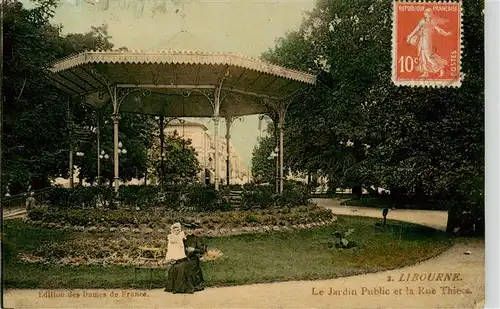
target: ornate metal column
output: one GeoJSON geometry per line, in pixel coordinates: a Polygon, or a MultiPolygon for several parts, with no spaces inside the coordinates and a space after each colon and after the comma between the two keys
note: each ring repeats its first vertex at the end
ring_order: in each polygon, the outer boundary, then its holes
{"type": "Polygon", "coordinates": [[[67,124],[69,136],[69,170],[68,168],[69,174],[69,184],[70,188],[74,187],[74,179],[73,150],[73,142],[74,144],[73,138],[73,134],[74,126],[72,118],[71,110],[70,106],[70,102],[68,99],[67,116],[67,124]]]}
{"type": "MultiPolygon", "coordinates": [[[[131,93],[135,91],[140,91],[144,95],[150,95],[149,91],[137,88],[118,87],[115,85],[108,85],[108,89],[113,107],[113,112],[112,116],[114,127],[114,189],[117,194],[119,187],[119,120],[120,118],[119,113],[119,109],[121,104],[126,97],[131,93]]],[[[140,97],[135,98],[139,103],[140,97]]]]}
{"type": "Polygon", "coordinates": [[[230,131],[231,127],[234,122],[234,120],[238,119],[243,122],[243,118],[239,117],[235,117],[227,116],[225,117],[226,125],[226,153],[227,157],[226,162],[226,182],[229,187],[230,181],[230,177],[231,173],[230,168],[230,137],[231,139],[230,131]]]}
{"type": "Polygon", "coordinates": [[[284,129],[284,117],[285,111],[284,109],[280,111],[279,116],[278,128],[279,130],[279,158],[280,174],[279,179],[280,177],[280,184],[279,193],[281,194],[283,193],[284,179],[284,168],[283,155],[284,129]]]}
{"type": "Polygon", "coordinates": [[[119,186],[119,151],[118,153],[119,147],[119,121],[120,117],[117,113],[112,116],[114,127],[114,179],[114,184],[115,192],[118,192],[119,186]]]}
{"type": "Polygon", "coordinates": [[[214,113],[212,117],[214,121],[214,135],[215,151],[214,155],[215,183],[215,190],[219,191],[220,180],[219,173],[219,134],[220,108],[221,103],[225,100],[227,94],[221,98],[221,92],[223,84],[225,78],[229,76],[229,70],[227,70],[225,74],[221,79],[216,88],[215,86],[214,92],[210,93],[205,90],[199,89],[196,90],[204,95],[209,101],[213,108],[214,113]]]}
{"type": "MultiPolygon", "coordinates": [[[[215,190],[219,192],[219,180],[220,182],[219,175],[219,141],[218,132],[219,126],[218,126],[220,118],[218,112],[214,113],[213,117],[214,123],[214,127],[215,133],[214,131],[215,147],[214,159],[215,179],[215,190]]],[[[216,105],[218,105],[218,99],[216,99],[217,101],[216,105]]]]}
{"type": "Polygon", "coordinates": [[[163,115],[159,117],[159,126],[160,130],[159,134],[160,142],[160,174],[161,172],[160,179],[160,183],[163,184],[164,180],[165,173],[164,172],[164,132],[165,128],[164,121],[164,117],[163,115]]]}
{"type": "MultiPolygon", "coordinates": [[[[275,193],[279,195],[280,181],[279,156],[280,150],[279,146],[280,146],[278,135],[278,121],[276,113],[272,113],[270,112],[259,116],[259,120],[262,121],[265,117],[265,116],[269,117],[272,121],[274,127],[274,131],[273,134],[276,142],[275,147],[272,153],[271,152],[271,156],[275,162],[275,171],[274,175],[275,181],[275,193]]],[[[269,101],[268,104],[269,106],[269,101]]]]}
{"type": "Polygon", "coordinates": [[[226,163],[226,183],[228,187],[230,184],[230,135],[230,129],[233,121],[232,117],[230,117],[226,116],[225,121],[226,119],[226,156],[227,154],[226,163]]]}
{"type": "Polygon", "coordinates": [[[100,114],[97,110],[96,112],[96,123],[97,125],[96,130],[97,150],[97,185],[100,186],[101,182],[101,164],[100,157],[101,153],[100,146],[100,114]]]}
{"type": "Polygon", "coordinates": [[[69,182],[70,188],[74,188],[74,179],[73,153],[73,143],[74,142],[70,141],[69,160],[69,182]]]}
{"type": "Polygon", "coordinates": [[[301,95],[304,95],[304,90],[296,92],[290,96],[279,100],[263,99],[263,104],[271,108],[277,117],[277,125],[279,132],[279,193],[282,194],[284,185],[284,129],[286,112],[290,104],[301,95]]]}
{"type": "Polygon", "coordinates": [[[279,144],[278,133],[278,126],[276,120],[273,120],[274,124],[274,128],[275,130],[274,134],[276,142],[276,149],[278,149],[278,156],[275,161],[276,168],[275,175],[275,190],[276,194],[280,193],[280,176],[279,172],[280,170],[279,165],[280,167],[279,160],[280,155],[282,152],[279,147],[280,143],[279,144]]]}

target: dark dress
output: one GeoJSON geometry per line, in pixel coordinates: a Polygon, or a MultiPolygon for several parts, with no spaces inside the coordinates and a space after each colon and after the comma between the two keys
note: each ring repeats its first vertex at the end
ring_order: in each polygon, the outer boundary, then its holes
{"type": "Polygon", "coordinates": [[[206,247],[204,243],[197,237],[193,235],[188,235],[184,242],[185,248],[192,247],[195,249],[193,252],[189,252],[188,253],[186,249],[186,254],[188,258],[188,263],[189,263],[193,278],[192,281],[194,285],[196,291],[203,290],[204,286],[204,280],[203,275],[200,264],[200,258],[206,251],[206,247]]]}
{"type": "Polygon", "coordinates": [[[184,241],[184,246],[187,258],[182,259],[175,262],[168,271],[165,291],[176,293],[193,293],[197,291],[203,290],[203,282],[204,284],[203,276],[200,265],[200,258],[206,250],[206,248],[199,238],[193,235],[188,235],[184,241]],[[188,247],[196,248],[194,252],[187,252],[188,247]]]}

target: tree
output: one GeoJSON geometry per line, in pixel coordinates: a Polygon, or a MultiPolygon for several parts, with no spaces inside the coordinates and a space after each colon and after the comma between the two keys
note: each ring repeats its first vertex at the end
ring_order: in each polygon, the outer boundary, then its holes
{"type": "Polygon", "coordinates": [[[326,72],[305,103],[292,105],[287,114],[285,159],[297,170],[316,168],[343,185],[374,185],[391,189],[391,195],[413,195],[417,194],[449,200],[466,200],[475,205],[481,204],[484,178],[484,67],[483,2],[464,1],[462,70],[466,75],[461,87],[437,89],[401,87],[394,86],[391,77],[392,0],[363,1],[321,0],[309,14],[298,31],[280,40],[275,48],[262,55],[264,59],[288,67],[310,71],[322,70],[326,72]]]}
{"type": "Polygon", "coordinates": [[[258,144],[254,147],[252,155],[252,174],[256,182],[263,183],[267,182],[270,183],[274,183],[276,179],[276,158],[270,159],[269,157],[275,149],[276,145],[276,138],[274,132],[273,124],[270,124],[265,132],[266,134],[258,140],[258,144]]]}
{"type": "MultiPolygon", "coordinates": [[[[196,181],[198,174],[201,170],[194,147],[192,147],[190,139],[184,139],[179,135],[177,131],[175,131],[165,136],[165,142],[163,166],[164,175],[163,176],[163,183],[166,184],[187,183],[196,181]]],[[[161,165],[159,144],[155,142],[152,147],[149,156],[150,163],[153,169],[153,179],[161,183],[161,165]]]]}
{"type": "Polygon", "coordinates": [[[48,21],[52,15],[55,8],[54,1],[39,1],[38,6],[30,10],[25,9],[19,1],[3,1],[2,6],[4,13],[4,44],[3,48],[4,56],[3,84],[4,116],[3,123],[2,154],[5,163],[2,167],[3,176],[6,184],[10,183],[11,193],[24,189],[31,184],[34,189],[47,186],[49,177],[55,177],[65,170],[63,163],[66,135],[66,100],[56,92],[52,91],[44,69],[50,62],[61,56],[59,28],[50,25],[48,21]]]}
{"type": "Polygon", "coordinates": [[[51,25],[50,20],[55,12],[57,0],[36,0],[37,7],[28,10],[17,0],[2,2],[4,14],[4,41],[3,98],[4,102],[3,111],[2,153],[3,161],[2,171],[5,183],[9,185],[12,194],[22,191],[31,185],[32,189],[38,189],[48,186],[52,178],[68,175],[68,155],[69,149],[68,108],[75,123],[80,126],[90,122],[88,114],[82,112],[79,99],[69,98],[53,85],[48,78],[48,68],[52,62],[69,55],[88,49],[109,49],[114,46],[109,40],[106,25],[92,28],[90,32],[83,34],[70,34],[65,37],[61,36],[61,27],[51,25]]]}

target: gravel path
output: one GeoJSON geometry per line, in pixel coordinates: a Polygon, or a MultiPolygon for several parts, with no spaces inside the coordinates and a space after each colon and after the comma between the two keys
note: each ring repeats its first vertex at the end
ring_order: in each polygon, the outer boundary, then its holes
{"type": "MultiPolygon", "coordinates": [[[[389,210],[387,218],[388,220],[392,219],[402,221],[409,222],[431,227],[440,230],[446,230],[447,220],[447,211],[422,210],[400,209],[396,209],[394,210],[389,210]]],[[[365,207],[347,206],[340,205],[340,200],[324,199],[312,199],[318,205],[331,209],[334,214],[343,215],[349,215],[382,218],[382,209],[365,207]]]]}
{"type": "MultiPolygon", "coordinates": [[[[419,264],[395,270],[337,279],[314,281],[300,281],[217,288],[210,288],[192,295],[174,295],[158,290],[50,290],[7,290],[4,295],[5,308],[168,308],[474,308],[478,308],[483,304],[485,287],[484,279],[485,261],[485,251],[484,240],[460,238],[454,246],[439,256],[419,264]],[[443,273],[452,275],[431,275],[435,280],[444,278],[448,281],[426,281],[424,277],[436,273],[443,273]],[[342,295],[328,295],[331,289],[342,295]],[[74,295],[79,294],[79,297],[69,297],[70,292],[74,295]],[[469,250],[471,254],[463,254],[469,250]],[[112,291],[117,295],[111,296],[112,291]]],[[[395,210],[390,212],[388,218],[420,223],[439,228],[446,227],[445,213],[424,211],[395,210]]],[[[315,201],[320,205],[331,208],[334,213],[377,217],[381,216],[381,210],[367,208],[339,206],[338,202],[324,199],[315,201]]]]}

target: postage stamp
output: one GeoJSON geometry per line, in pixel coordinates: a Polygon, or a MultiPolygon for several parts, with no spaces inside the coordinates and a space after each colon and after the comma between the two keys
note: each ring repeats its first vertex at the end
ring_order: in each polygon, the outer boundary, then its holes
{"type": "Polygon", "coordinates": [[[0,199],[2,265],[1,308],[388,308],[479,308],[485,301],[485,258],[484,75],[483,1],[464,1],[465,25],[462,30],[462,2],[414,2],[331,0],[272,1],[255,0],[2,0],[3,64],[0,99],[1,172],[0,199]],[[461,85],[461,64],[466,64],[467,80],[461,85]]]}
{"type": "Polygon", "coordinates": [[[393,5],[392,77],[394,83],[399,86],[423,86],[446,87],[460,87],[462,78],[461,69],[462,31],[462,2],[445,2],[435,1],[413,2],[395,1],[393,5]]]}

